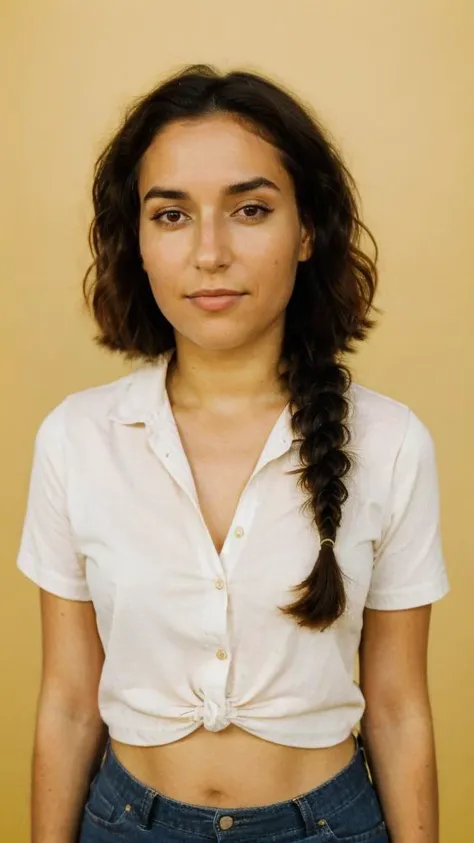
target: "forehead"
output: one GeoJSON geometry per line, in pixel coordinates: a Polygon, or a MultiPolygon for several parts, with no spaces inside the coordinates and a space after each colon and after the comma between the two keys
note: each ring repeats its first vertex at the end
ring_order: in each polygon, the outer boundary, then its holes
{"type": "Polygon", "coordinates": [[[138,182],[141,194],[156,183],[163,184],[192,191],[193,187],[208,185],[218,187],[257,176],[265,176],[278,183],[282,190],[291,189],[291,180],[281,163],[277,149],[271,144],[229,115],[211,115],[204,118],[173,122],[165,127],[154,139],[142,157],[140,164],[138,182]]]}

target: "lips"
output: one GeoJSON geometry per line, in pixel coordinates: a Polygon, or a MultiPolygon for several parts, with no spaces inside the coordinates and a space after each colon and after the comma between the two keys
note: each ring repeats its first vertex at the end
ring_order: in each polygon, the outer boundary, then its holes
{"type": "Polygon", "coordinates": [[[236,291],[221,289],[217,290],[204,290],[191,294],[190,298],[194,298],[215,297],[237,295],[243,295],[236,291]]]}
{"type": "Polygon", "coordinates": [[[220,311],[236,305],[238,301],[242,300],[246,294],[231,292],[212,291],[212,293],[206,291],[200,294],[195,294],[189,297],[189,301],[194,305],[205,311],[220,311]]]}

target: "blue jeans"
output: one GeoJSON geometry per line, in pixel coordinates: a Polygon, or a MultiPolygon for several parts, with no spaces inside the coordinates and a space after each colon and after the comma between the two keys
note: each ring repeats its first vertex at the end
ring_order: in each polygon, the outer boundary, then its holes
{"type": "Polygon", "coordinates": [[[348,765],[335,776],[313,790],[290,800],[260,807],[230,809],[195,806],[165,797],[134,778],[120,763],[109,745],[101,768],[92,782],[82,818],[79,843],[205,843],[209,841],[225,843],[292,843],[299,840],[308,843],[390,843],[378,797],[368,774],[362,742],[359,737],[357,750],[348,765]]]}

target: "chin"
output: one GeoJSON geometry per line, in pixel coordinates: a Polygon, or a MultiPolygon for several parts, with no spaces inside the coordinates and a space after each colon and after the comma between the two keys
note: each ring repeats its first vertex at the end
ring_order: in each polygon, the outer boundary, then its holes
{"type": "Polygon", "coordinates": [[[246,344],[244,340],[238,341],[222,340],[221,342],[217,341],[212,342],[203,340],[194,344],[204,351],[215,352],[226,352],[242,348],[246,344]]]}
{"type": "Polygon", "coordinates": [[[240,348],[250,342],[251,338],[247,333],[243,334],[237,331],[232,331],[223,329],[219,331],[208,330],[204,336],[200,335],[185,335],[186,341],[196,346],[205,351],[214,352],[220,351],[225,352],[240,348]]]}

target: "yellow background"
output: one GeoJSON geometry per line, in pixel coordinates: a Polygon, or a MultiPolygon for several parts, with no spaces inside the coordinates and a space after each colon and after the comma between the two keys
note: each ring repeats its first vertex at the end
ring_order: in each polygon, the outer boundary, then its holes
{"type": "Polygon", "coordinates": [[[90,215],[89,194],[93,161],[131,99],[186,62],[211,62],[225,70],[236,65],[264,72],[292,88],[315,107],[342,150],[361,190],[364,216],[381,248],[381,288],[377,301],[387,312],[366,346],[352,362],[355,380],[409,404],[429,427],[436,442],[441,489],[443,542],[452,586],[451,595],[434,608],[430,658],[431,688],[438,744],[443,843],[468,843],[474,826],[472,787],[474,710],[472,596],[474,592],[472,486],[473,355],[467,339],[474,305],[471,255],[474,184],[473,58],[474,6],[471,0],[351,0],[180,0],[174,3],[157,0],[3,0],[1,7],[2,148],[1,255],[1,489],[2,581],[1,598],[0,843],[27,843],[29,766],[40,664],[38,590],[16,571],[15,562],[25,505],[35,431],[45,414],[68,393],[123,375],[125,365],[92,345],[93,326],[81,310],[80,283],[89,258],[85,237],[90,215]]]}

